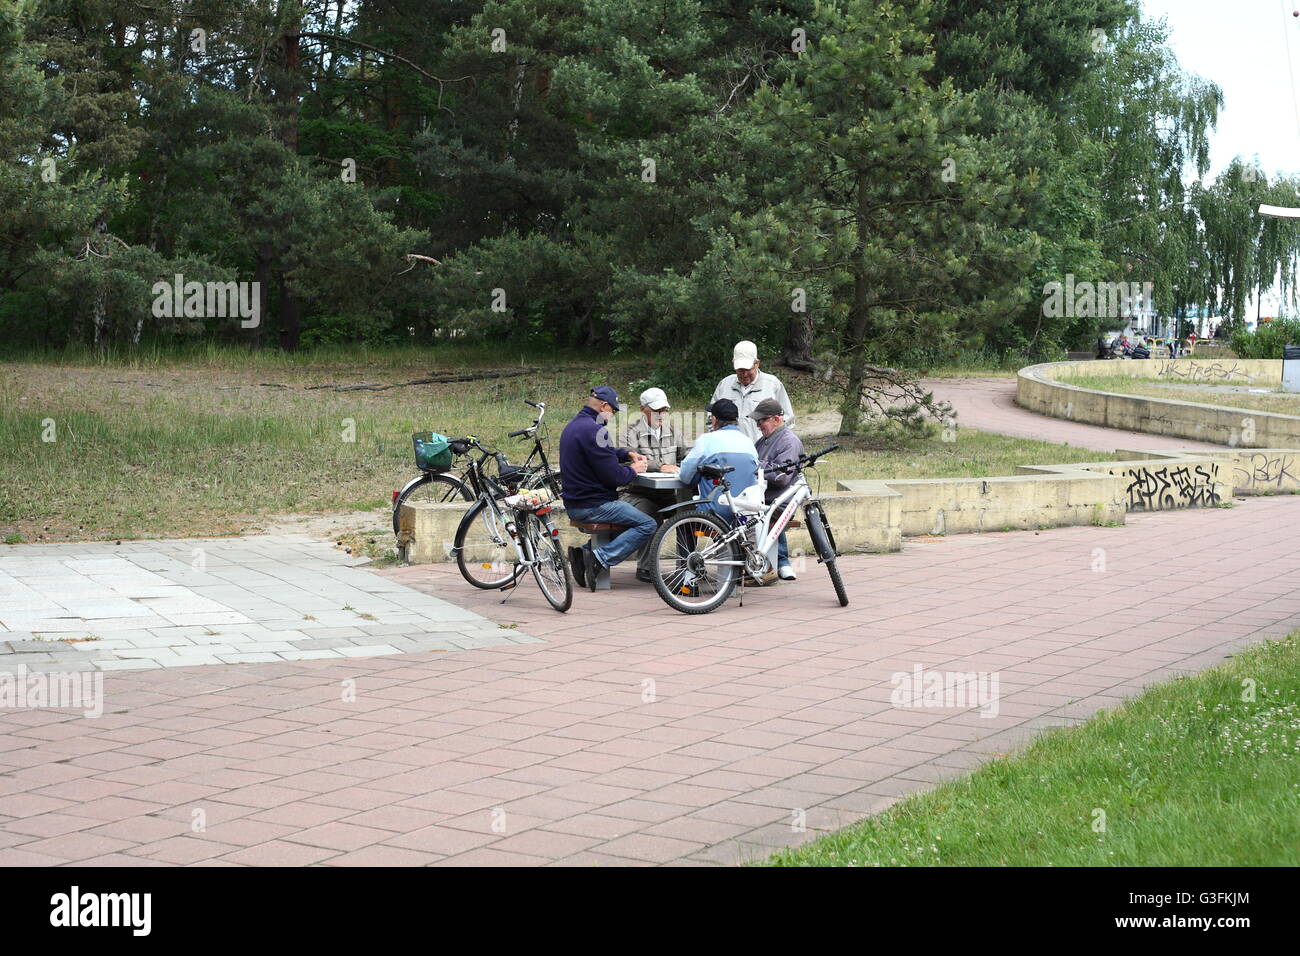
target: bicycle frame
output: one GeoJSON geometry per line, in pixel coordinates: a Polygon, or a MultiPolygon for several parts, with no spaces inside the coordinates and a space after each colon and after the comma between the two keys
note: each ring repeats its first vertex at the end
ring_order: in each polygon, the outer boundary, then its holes
{"type": "MultiPolygon", "coordinates": [[[[776,499],[754,515],[742,514],[737,508],[729,487],[724,484],[722,498],[733,513],[732,528],[717,544],[724,545],[738,539],[747,555],[762,556],[765,566],[770,564],[767,556],[789,524],[798,508],[812,498],[812,492],[801,473],[776,499]],[[752,542],[747,531],[753,527],[752,542]]],[[[739,562],[725,561],[707,562],[719,565],[733,565],[739,562]]]]}
{"type": "MultiPolygon", "coordinates": [[[[511,528],[519,514],[533,514],[539,518],[547,511],[521,512],[502,506],[502,499],[508,494],[492,477],[483,473],[483,463],[494,453],[475,441],[479,454],[478,460],[470,460],[465,474],[477,494],[477,501],[484,502],[486,507],[480,515],[494,543],[504,549],[508,541],[511,545],[517,558],[516,563],[525,568],[530,568],[539,562],[538,556],[532,553],[531,542],[511,528]]],[[[535,435],[535,451],[540,451],[544,467],[546,460],[540,441],[535,435]]]]}

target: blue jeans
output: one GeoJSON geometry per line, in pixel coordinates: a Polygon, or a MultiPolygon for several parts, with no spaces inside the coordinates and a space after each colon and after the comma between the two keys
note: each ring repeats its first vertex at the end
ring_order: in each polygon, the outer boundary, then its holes
{"type": "Polygon", "coordinates": [[[628,503],[616,500],[591,508],[568,508],[567,513],[572,520],[583,522],[620,524],[629,526],[627,530],[621,533],[608,544],[593,548],[593,553],[604,567],[613,567],[641,548],[655,533],[657,525],[654,519],[644,514],[628,503]]]}
{"type": "Polygon", "coordinates": [[[779,568],[789,564],[789,553],[786,533],[782,532],[778,539],[778,559],[777,564],[779,568]]]}

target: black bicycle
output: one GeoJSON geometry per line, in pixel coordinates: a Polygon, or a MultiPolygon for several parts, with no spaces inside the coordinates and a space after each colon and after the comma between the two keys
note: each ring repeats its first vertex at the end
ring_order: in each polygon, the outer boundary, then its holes
{"type": "Polygon", "coordinates": [[[559,536],[550,517],[553,503],[559,494],[558,483],[548,483],[549,473],[511,465],[503,454],[496,452],[472,437],[458,441],[467,446],[467,481],[480,490],[478,499],[463,516],[455,534],[451,549],[461,574],[475,588],[506,591],[516,587],[519,576],[530,569],[548,602],[558,611],[566,611],[572,603],[572,581],[559,536]]]}
{"type": "MultiPolygon", "coordinates": [[[[477,485],[467,459],[460,467],[443,470],[421,467],[421,474],[410,480],[402,489],[393,491],[392,527],[395,535],[399,535],[401,506],[407,501],[429,503],[472,502],[479,498],[483,488],[477,485]]],[[[509,437],[532,437],[534,444],[528,456],[520,467],[530,474],[537,473],[543,486],[559,494],[559,474],[551,466],[546,456],[545,443],[541,428],[546,408],[545,403],[524,401],[538,412],[531,426],[510,433],[509,437]]],[[[454,460],[465,456],[471,446],[464,438],[452,442],[450,448],[454,460]]]]}

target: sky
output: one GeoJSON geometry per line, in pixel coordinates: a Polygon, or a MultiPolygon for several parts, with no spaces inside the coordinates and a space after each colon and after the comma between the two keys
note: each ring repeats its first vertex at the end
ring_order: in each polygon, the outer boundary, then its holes
{"type": "Polygon", "coordinates": [[[1300,174],[1300,126],[1296,103],[1300,88],[1294,85],[1290,63],[1300,79],[1300,18],[1291,15],[1300,8],[1300,0],[1140,0],[1144,13],[1151,19],[1165,18],[1170,28],[1169,43],[1184,69],[1216,82],[1224,92],[1224,107],[1212,139],[1211,178],[1228,165],[1236,154],[1248,158],[1258,155],[1261,169],[1270,177],[1275,173],[1300,174]]]}
{"type": "MultiPolygon", "coordinates": [[[[1236,155],[1249,160],[1258,156],[1259,168],[1271,179],[1275,174],[1300,175],[1300,85],[1300,18],[1292,15],[1300,9],[1300,0],[1140,0],[1144,14],[1151,19],[1165,18],[1170,30],[1169,43],[1184,70],[1214,81],[1223,90],[1224,104],[1211,137],[1211,165],[1206,182],[1228,166],[1236,155]]],[[[1263,293],[1262,315],[1277,315],[1281,304],[1276,289],[1263,293]]],[[[1245,310],[1249,325],[1253,325],[1257,305],[1251,297],[1245,310]]]]}

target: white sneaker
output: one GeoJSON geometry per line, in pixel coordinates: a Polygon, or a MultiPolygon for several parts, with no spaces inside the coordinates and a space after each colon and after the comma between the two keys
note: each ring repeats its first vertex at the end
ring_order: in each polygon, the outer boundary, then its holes
{"type": "Polygon", "coordinates": [[[788,565],[782,565],[778,570],[778,576],[781,580],[792,581],[797,579],[797,576],[792,567],[793,566],[788,565]]]}

